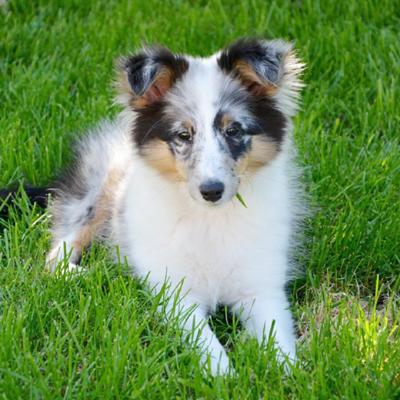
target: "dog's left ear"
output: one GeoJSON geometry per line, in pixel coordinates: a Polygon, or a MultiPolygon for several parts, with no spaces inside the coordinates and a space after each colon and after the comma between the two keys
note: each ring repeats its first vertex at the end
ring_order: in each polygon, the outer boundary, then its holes
{"type": "Polygon", "coordinates": [[[257,96],[272,96],[276,94],[281,87],[288,86],[287,88],[296,92],[302,85],[299,78],[304,66],[296,57],[291,44],[280,40],[267,41],[258,39],[246,38],[235,42],[222,51],[217,60],[218,64],[223,71],[232,75],[240,80],[250,93],[257,96]]]}
{"type": "Polygon", "coordinates": [[[119,93],[117,99],[119,103],[134,109],[140,109],[161,102],[166,94],[174,84],[188,69],[188,61],[182,56],[174,54],[168,49],[160,46],[154,46],[152,47],[144,47],[142,51],[134,55],[119,60],[117,85],[119,93]]]}

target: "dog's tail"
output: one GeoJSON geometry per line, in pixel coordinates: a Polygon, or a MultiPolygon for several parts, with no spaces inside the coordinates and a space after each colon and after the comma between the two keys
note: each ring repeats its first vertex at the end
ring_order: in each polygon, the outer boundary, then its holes
{"type": "Polygon", "coordinates": [[[52,193],[52,189],[49,187],[32,187],[28,185],[25,185],[21,188],[9,189],[0,189],[0,217],[7,217],[9,208],[15,201],[19,197],[22,195],[22,188],[23,191],[31,202],[36,204],[41,208],[45,209],[48,204],[49,195],[52,193]]]}

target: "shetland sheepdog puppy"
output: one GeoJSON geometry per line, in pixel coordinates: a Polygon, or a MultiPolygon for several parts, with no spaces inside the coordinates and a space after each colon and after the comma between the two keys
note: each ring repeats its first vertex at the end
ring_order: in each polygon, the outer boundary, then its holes
{"type": "Polygon", "coordinates": [[[272,332],[281,359],[286,360],[295,358],[295,341],[294,326],[285,289],[292,270],[290,255],[303,204],[303,198],[291,135],[293,117],[297,108],[303,65],[297,58],[291,45],[281,40],[268,41],[245,37],[207,58],[176,54],[163,47],[146,47],[136,54],[120,60],[117,73],[118,101],[124,109],[115,120],[104,122],[77,143],[75,161],[56,187],[51,189],[53,197],[49,207],[53,218],[52,247],[47,257],[47,268],[52,272],[68,257],[70,271],[76,269],[83,249],[88,247],[94,239],[100,239],[113,248],[118,248],[136,276],[145,277],[152,288],[160,287],[167,278],[173,288],[181,284],[180,311],[191,310],[181,322],[186,338],[195,333],[204,364],[215,374],[229,373],[230,365],[226,352],[207,323],[207,319],[219,304],[227,305],[239,317],[248,333],[262,341],[265,335],[272,332]]]}

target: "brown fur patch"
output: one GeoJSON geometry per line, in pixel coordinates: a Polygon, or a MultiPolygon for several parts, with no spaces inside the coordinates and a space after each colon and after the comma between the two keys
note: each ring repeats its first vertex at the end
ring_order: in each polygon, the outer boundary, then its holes
{"type": "Polygon", "coordinates": [[[164,67],[157,75],[153,82],[142,96],[138,97],[133,97],[131,104],[134,108],[143,108],[147,106],[156,102],[160,101],[164,95],[171,87],[173,83],[174,79],[173,73],[169,68],[164,67]]]}
{"type": "Polygon", "coordinates": [[[124,173],[120,170],[115,169],[110,171],[104,184],[96,204],[94,206],[94,215],[83,226],[80,230],[77,237],[73,242],[73,246],[75,250],[81,252],[82,249],[90,245],[94,238],[103,228],[106,224],[107,220],[111,218],[114,196],[118,185],[124,173]]]}
{"type": "Polygon", "coordinates": [[[189,121],[185,121],[183,124],[184,127],[191,133],[193,133],[194,129],[192,123],[189,121]]]}
{"type": "Polygon", "coordinates": [[[153,140],[148,145],[141,147],[140,153],[143,158],[149,165],[155,169],[162,175],[167,178],[171,180],[182,180],[185,176],[183,169],[179,167],[178,163],[168,147],[167,143],[161,140],[153,140]]]}
{"type": "Polygon", "coordinates": [[[260,136],[254,136],[252,139],[252,146],[250,150],[245,157],[243,157],[239,163],[238,170],[239,168],[239,173],[249,172],[250,173],[254,173],[267,164],[273,160],[276,156],[278,152],[278,148],[277,144],[272,141],[260,136]]]}
{"type": "Polygon", "coordinates": [[[233,120],[229,114],[224,114],[221,119],[221,124],[220,128],[224,129],[231,124],[233,120]]]}
{"type": "Polygon", "coordinates": [[[253,94],[257,96],[267,95],[272,96],[277,93],[278,87],[271,83],[263,80],[254,70],[248,63],[242,60],[238,60],[240,61],[235,62],[234,67],[243,85],[253,94]]]}

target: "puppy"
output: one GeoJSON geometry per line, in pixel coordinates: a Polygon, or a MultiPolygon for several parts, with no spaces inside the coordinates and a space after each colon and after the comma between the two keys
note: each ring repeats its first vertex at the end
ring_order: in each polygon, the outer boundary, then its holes
{"type": "Polygon", "coordinates": [[[292,123],[301,86],[300,76],[303,66],[296,57],[290,44],[280,40],[268,41],[246,38],[238,41],[208,58],[202,58],[176,54],[163,47],[149,47],[120,61],[117,80],[118,94],[117,100],[124,109],[114,121],[103,123],[78,142],[75,161],[56,187],[50,209],[54,221],[52,230],[53,244],[47,258],[47,268],[52,271],[68,256],[70,269],[75,269],[83,249],[89,246],[94,239],[102,239],[112,248],[118,247],[121,255],[127,259],[134,275],[147,278],[151,288],[160,288],[166,278],[174,288],[181,283],[180,311],[192,309],[191,313],[181,321],[183,331],[189,336],[195,332],[204,360],[214,374],[229,372],[230,365],[227,354],[207,323],[207,319],[219,303],[227,305],[239,316],[248,332],[260,340],[272,329],[281,357],[295,358],[295,341],[294,328],[285,289],[291,270],[289,256],[303,203],[296,165],[293,160],[292,123]]]}

